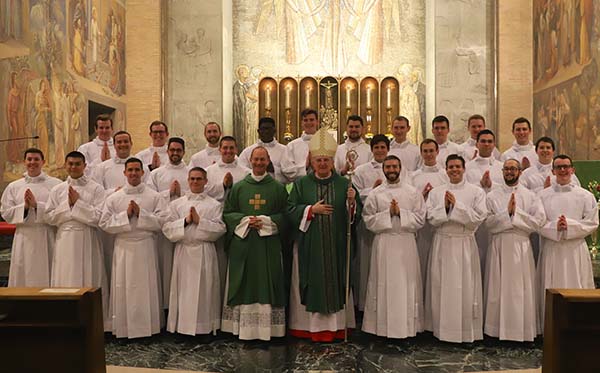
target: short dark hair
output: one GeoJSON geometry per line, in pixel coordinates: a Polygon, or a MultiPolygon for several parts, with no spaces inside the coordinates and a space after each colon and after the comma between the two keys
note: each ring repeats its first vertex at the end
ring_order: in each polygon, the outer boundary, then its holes
{"type": "Polygon", "coordinates": [[[351,121],[359,121],[361,124],[362,127],[364,125],[362,117],[358,116],[360,115],[352,115],[348,116],[346,123],[347,124],[351,121]]]}
{"type": "Polygon", "coordinates": [[[469,126],[471,120],[482,120],[484,124],[486,123],[485,119],[482,115],[478,114],[474,114],[470,116],[467,121],[467,126],[469,126]]]}
{"type": "Polygon", "coordinates": [[[274,128],[276,126],[275,121],[273,118],[269,117],[262,117],[259,119],[258,126],[260,129],[260,125],[264,123],[269,123],[273,124],[274,128]]]}
{"type": "Polygon", "coordinates": [[[208,176],[207,175],[207,173],[205,169],[201,167],[197,166],[196,166],[192,168],[188,171],[188,178],[191,173],[191,172],[195,171],[202,172],[204,177],[208,176]]]}
{"type": "Polygon", "coordinates": [[[446,116],[442,115],[437,115],[439,116],[434,117],[432,121],[432,128],[435,122],[436,123],[445,122],[447,125],[449,130],[450,127],[449,120],[446,116]]]}
{"type": "Polygon", "coordinates": [[[143,171],[143,162],[139,159],[135,157],[130,157],[130,158],[126,160],[124,167],[125,169],[127,168],[128,164],[133,163],[139,163],[143,171]]]}
{"type": "Polygon", "coordinates": [[[447,168],[449,161],[455,160],[459,160],[461,163],[463,168],[465,168],[465,161],[463,157],[457,154],[451,154],[447,156],[445,163],[446,168],[447,168]]]}
{"type": "Polygon", "coordinates": [[[390,145],[390,141],[386,135],[382,134],[377,134],[371,139],[370,143],[371,151],[375,145],[381,142],[383,142],[386,146],[386,147],[389,151],[390,145]]]}
{"type": "Polygon", "coordinates": [[[98,121],[109,121],[110,123],[110,127],[113,128],[113,121],[111,116],[109,115],[111,114],[104,113],[96,116],[94,124],[96,129],[98,126],[98,121]]]}
{"type": "Polygon", "coordinates": [[[483,135],[492,135],[492,136],[494,139],[495,142],[495,134],[489,129],[482,129],[477,135],[476,140],[479,141],[480,137],[483,135]]]}
{"type": "Polygon", "coordinates": [[[554,164],[557,159],[565,159],[569,160],[571,167],[573,164],[572,158],[567,155],[563,154],[558,154],[560,155],[556,155],[553,159],[552,165],[554,168],[554,164]]]}
{"type": "Polygon", "coordinates": [[[178,143],[182,145],[183,150],[185,150],[185,142],[183,138],[177,137],[171,137],[170,139],[169,137],[168,143],[167,150],[173,142],[178,143]]]}
{"type": "Polygon", "coordinates": [[[422,146],[425,144],[431,144],[431,143],[435,144],[436,151],[437,150],[439,150],[439,144],[434,139],[426,138],[420,144],[420,150],[422,150],[422,146]]]}
{"type": "Polygon", "coordinates": [[[40,149],[36,148],[29,148],[24,151],[24,159],[26,159],[27,155],[27,154],[31,153],[38,154],[40,155],[42,160],[44,160],[44,155],[42,151],[40,149]]]}
{"type": "Polygon", "coordinates": [[[400,158],[395,155],[389,155],[385,157],[383,163],[390,160],[394,160],[398,161],[398,162],[401,168],[402,167],[402,163],[400,159],[400,158]]]}
{"type": "Polygon", "coordinates": [[[118,131],[113,135],[113,142],[115,141],[116,137],[117,136],[125,134],[128,135],[130,141],[132,144],[132,139],[130,134],[126,131],[122,130],[118,131]]]}
{"type": "Polygon", "coordinates": [[[309,115],[314,114],[318,121],[318,113],[317,111],[313,109],[308,108],[303,110],[302,110],[300,114],[301,118],[303,118],[309,115]]]}
{"type": "Polygon", "coordinates": [[[555,144],[553,139],[549,137],[545,136],[541,137],[535,142],[535,149],[537,152],[539,144],[542,142],[550,143],[552,147],[552,150],[556,150],[555,148],[555,144]]]}
{"type": "Polygon", "coordinates": [[[70,151],[65,157],[65,161],[69,158],[78,158],[83,159],[83,160],[85,164],[85,158],[84,154],[78,151],[70,151]]]}
{"type": "Polygon", "coordinates": [[[527,118],[523,117],[519,117],[515,119],[512,124],[512,130],[513,132],[515,128],[515,124],[520,123],[526,123],[528,127],[529,130],[531,130],[531,126],[530,122],[527,118]]]}
{"type": "Polygon", "coordinates": [[[235,143],[237,146],[237,142],[236,140],[233,136],[227,135],[221,138],[219,142],[219,148],[221,147],[223,142],[226,141],[231,141],[235,143]]]}
{"type": "Polygon", "coordinates": [[[161,125],[165,127],[166,132],[168,132],[168,127],[165,122],[158,120],[154,120],[149,126],[149,131],[152,131],[152,127],[154,126],[161,125]]]}
{"type": "Polygon", "coordinates": [[[392,124],[395,121],[404,121],[406,122],[408,126],[410,126],[410,122],[408,118],[402,115],[397,115],[399,116],[394,117],[392,121],[392,124]]]}

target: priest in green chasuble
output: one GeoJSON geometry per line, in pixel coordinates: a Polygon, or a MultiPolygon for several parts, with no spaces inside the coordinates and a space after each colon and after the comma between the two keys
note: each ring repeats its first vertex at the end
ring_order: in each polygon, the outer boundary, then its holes
{"type": "Polygon", "coordinates": [[[309,338],[314,341],[329,342],[335,339],[343,339],[346,327],[355,328],[353,299],[351,295],[345,308],[347,232],[348,218],[351,223],[351,247],[354,247],[354,228],[360,215],[361,205],[356,192],[347,179],[336,173],[333,166],[337,143],[327,131],[322,129],[313,136],[309,144],[311,164],[314,172],[295,181],[289,197],[288,210],[293,231],[296,237],[293,249],[293,264],[290,294],[290,335],[302,338],[309,338]]]}
{"type": "Polygon", "coordinates": [[[243,340],[259,339],[268,341],[272,337],[281,337],[285,335],[285,293],[282,260],[282,239],[286,233],[286,215],[287,193],[284,186],[270,176],[266,171],[270,161],[267,150],[260,146],[252,151],[250,159],[252,172],[233,186],[225,202],[223,218],[227,226],[226,246],[229,256],[227,282],[225,294],[222,321],[222,330],[237,335],[243,340]]]}

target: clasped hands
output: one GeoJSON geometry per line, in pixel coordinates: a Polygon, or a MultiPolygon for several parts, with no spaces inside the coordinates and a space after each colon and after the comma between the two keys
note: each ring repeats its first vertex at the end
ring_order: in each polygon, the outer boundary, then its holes
{"type": "Polygon", "coordinates": [[[194,206],[193,205],[190,209],[188,216],[186,216],[185,221],[187,224],[191,224],[192,223],[197,225],[198,223],[199,225],[199,219],[200,219],[199,215],[196,210],[194,206]]]}
{"type": "Polygon", "coordinates": [[[139,217],[140,212],[140,208],[138,204],[135,201],[131,200],[130,201],[127,210],[127,214],[129,218],[130,218],[134,216],[139,217]]]}

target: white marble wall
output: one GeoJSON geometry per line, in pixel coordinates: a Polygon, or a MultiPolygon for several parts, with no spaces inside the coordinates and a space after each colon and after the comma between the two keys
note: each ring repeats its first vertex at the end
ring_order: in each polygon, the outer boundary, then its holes
{"type": "MultiPolygon", "coordinates": [[[[443,114],[450,118],[451,138],[462,142],[468,135],[466,128],[466,121],[471,114],[480,114],[484,116],[489,128],[496,129],[495,119],[494,80],[494,20],[495,0],[436,0],[427,4],[435,7],[435,20],[434,61],[428,60],[428,64],[435,63],[435,113],[428,112],[429,115],[443,114]]],[[[429,125],[428,132],[432,130],[429,125]]]]}
{"type": "Polygon", "coordinates": [[[170,128],[171,136],[183,136],[186,140],[187,157],[204,147],[205,141],[203,135],[204,125],[212,120],[222,124],[223,116],[223,35],[222,31],[223,23],[222,1],[177,0],[166,2],[166,48],[167,46],[165,73],[165,120],[170,128]]]}

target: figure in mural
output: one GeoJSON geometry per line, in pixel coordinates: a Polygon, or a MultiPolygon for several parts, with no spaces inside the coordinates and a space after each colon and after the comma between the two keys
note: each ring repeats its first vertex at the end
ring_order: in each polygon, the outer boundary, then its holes
{"type": "Polygon", "coordinates": [[[47,79],[43,78],[39,84],[39,88],[35,96],[35,125],[36,135],[39,136],[38,143],[38,147],[44,154],[49,155],[49,141],[48,128],[51,123],[51,107],[49,83],[47,79]]]}
{"type": "Polygon", "coordinates": [[[314,0],[262,0],[260,7],[255,34],[262,34],[274,21],[278,36],[285,31],[286,43],[286,62],[290,64],[300,64],[308,58],[310,51],[309,40],[316,32],[318,27],[323,26],[324,31],[321,43],[321,65],[329,72],[333,74],[341,73],[348,63],[345,48],[348,39],[352,37],[359,40],[360,45],[356,50],[356,56],[365,64],[372,65],[381,62],[383,51],[384,26],[382,23],[384,2],[388,8],[396,9],[392,3],[398,3],[398,0],[377,0],[348,2],[343,0],[323,0],[316,4],[314,0]]]}
{"type": "Polygon", "coordinates": [[[247,65],[239,65],[236,70],[237,80],[233,86],[233,135],[241,146],[245,147],[248,143],[246,139],[246,130],[247,126],[246,117],[247,89],[247,84],[249,76],[249,69],[247,65]]]}
{"type": "Polygon", "coordinates": [[[90,30],[89,30],[91,49],[91,61],[94,66],[94,69],[97,63],[98,59],[98,48],[100,40],[101,40],[102,34],[99,28],[98,21],[97,9],[94,5],[92,8],[92,13],[90,23],[90,30]]]}
{"type": "Polygon", "coordinates": [[[74,32],[72,44],[73,45],[72,52],[72,62],[73,68],[80,76],[85,76],[85,48],[83,36],[83,28],[81,19],[76,19],[74,26],[74,32]]]}
{"type": "MultiPolygon", "coordinates": [[[[20,118],[19,112],[22,102],[21,91],[17,81],[17,72],[11,72],[10,77],[10,84],[7,102],[7,120],[9,127],[8,138],[23,137],[22,128],[19,118],[20,118]]],[[[9,141],[6,145],[8,161],[15,163],[21,161],[21,156],[18,142],[13,141],[9,141]]]]}
{"type": "Polygon", "coordinates": [[[419,99],[414,89],[413,72],[413,67],[409,64],[403,64],[400,68],[397,75],[398,81],[400,85],[399,90],[400,103],[399,112],[404,116],[408,118],[414,131],[409,131],[410,141],[414,144],[419,144],[423,138],[421,123],[421,110],[419,106],[419,99]]]}
{"type": "Polygon", "coordinates": [[[52,72],[50,83],[51,89],[50,89],[52,109],[53,138],[54,142],[54,164],[57,167],[63,167],[65,160],[65,154],[64,150],[66,142],[65,141],[65,135],[69,132],[67,127],[63,121],[62,109],[61,104],[62,89],[63,85],[60,80],[55,69],[52,72]]]}
{"type": "Polygon", "coordinates": [[[246,131],[246,140],[248,144],[254,144],[258,139],[256,128],[256,124],[258,123],[258,100],[259,98],[258,85],[262,76],[262,69],[259,67],[252,67],[247,85],[246,100],[246,122],[247,126],[246,131]]]}

